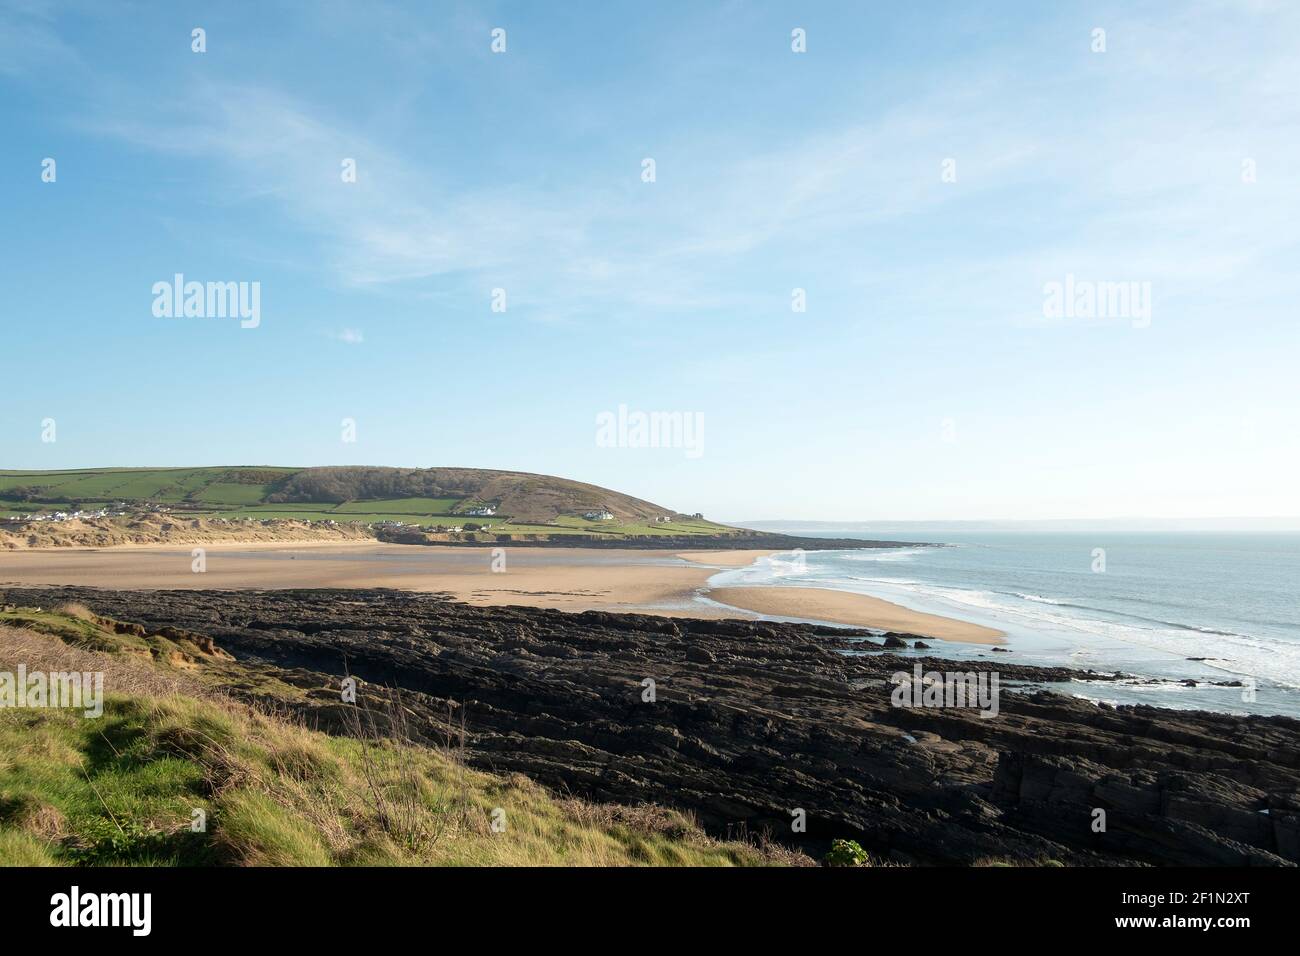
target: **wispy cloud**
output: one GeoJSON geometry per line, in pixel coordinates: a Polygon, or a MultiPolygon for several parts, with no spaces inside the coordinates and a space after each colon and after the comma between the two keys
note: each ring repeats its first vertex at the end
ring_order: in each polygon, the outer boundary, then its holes
{"type": "MultiPolygon", "coordinates": [[[[165,96],[140,89],[97,105],[91,127],[151,150],[203,157],[218,165],[231,201],[272,199],[313,239],[337,282],[359,287],[416,283],[432,278],[511,290],[511,305],[542,317],[616,310],[701,310],[757,308],[767,293],[732,274],[753,259],[784,262],[792,273],[831,275],[843,289],[877,282],[871,260],[859,251],[862,241],[889,242],[894,229],[919,220],[943,234],[945,209],[967,233],[980,216],[969,211],[986,198],[1002,204],[1001,242],[900,267],[898,277],[938,295],[935,279],[979,268],[978,282],[1005,304],[1009,288],[1028,290],[1065,269],[1193,280],[1236,275],[1249,260],[1275,253],[1298,212],[1294,193],[1251,206],[1236,177],[1243,152],[1258,149],[1277,160],[1300,147],[1294,102],[1296,67],[1284,50],[1253,50],[1254,29],[1215,35],[1205,21],[1210,3],[1158,24],[1118,15],[1110,17],[1111,51],[1081,66],[1092,90],[1081,89],[1078,71],[1028,90],[1012,65],[990,61],[973,82],[969,65],[938,74],[906,102],[840,126],[740,138],[720,132],[706,155],[689,137],[659,143],[660,182],[640,184],[635,155],[622,173],[555,183],[506,182],[487,188],[448,185],[446,174],[392,142],[377,141],[323,106],[269,87],[210,80],[165,96]],[[1243,98],[1273,104],[1287,117],[1265,141],[1233,108],[1243,98]],[[1169,64],[1190,57],[1208,84],[1226,76],[1231,92],[1185,91],[1169,77],[1169,64]],[[956,159],[958,183],[940,184],[938,164],[956,159]],[[356,182],[343,182],[340,165],[355,160],[356,182]]],[[[1287,10],[1256,4],[1247,14],[1295,24],[1287,10]]],[[[415,39],[396,30],[389,40],[404,57],[415,39]]],[[[1266,157],[1264,176],[1283,175],[1266,157]]],[[[891,293],[907,296],[905,281],[895,281],[891,293]]]]}
{"type": "Polygon", "coordinates": [[[364,341],[364,336],[361,330],[346,328],[339,331],[326,333],[330,336],[328,337],[349,345],[361,345],[364,341]]]}
{"type": "Polygon", "coordinates": [[[11,77],[30,76],[35,73],[64,68],[80,60],[74,50],[59,37],[55,19],[58,6],[50,0],[1,0],[0,5],[0,73],[11,77]]]}

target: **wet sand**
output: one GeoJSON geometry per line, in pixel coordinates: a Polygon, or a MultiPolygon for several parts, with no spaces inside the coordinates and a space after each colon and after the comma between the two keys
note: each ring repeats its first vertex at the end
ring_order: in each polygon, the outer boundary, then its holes
{"type": "Polygon", "coordinates": [[[75,585],[116,589],[196,589],[389,588],[442,593],[474,605],[518,605],[566,610],[634,611],[675,616],[752,618],[766,614],[893,630],[955,641],[999,643],[1001,631],[916,611],[879,599],[824,589],[779,587],[706,589],[707,581],[721,567],[744,567],[772,551],[703,551],[695,552],[561,548],[482,548],[413,546],[353,542],[333,544],[210,544],[203,550],[204,571],[194,571],[193,546],[0,551],[0,585],[75,585]],[[697,600],[701,592],[725,607],[697,600]]]}
{"type": "Polygon", "coordinates": [[[691,562],[726,568],[747,567],[759,559],[779,552],[768,550],[743,550],[721,551],[713,551],[685,551],[677,552],[677,556],[691,562]]]}
{"type": "Polygon", "coordinates": [[[885,600],[854,593],[811,587],[762,587],[717,588],[706,593],[710,599],[770,616],[791,617],[877,628],[951,641],[982,644],[1003,644],[1004,632],[967,622],[912,610],[885,600]]]}

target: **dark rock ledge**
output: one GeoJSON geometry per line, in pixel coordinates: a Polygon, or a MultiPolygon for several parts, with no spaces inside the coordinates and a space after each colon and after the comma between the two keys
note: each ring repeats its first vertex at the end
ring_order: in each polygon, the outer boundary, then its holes
{"type": "Polygon", "coordinates": [[[434,728],[465,718],[471,762],[488,770],[521,772],[559,790],[622,803],[655,802],[690,809],[715,834],[764,831],[817,852],[835,837],[854,838],[875,854],[920,864],[966,864],[985,858],[1077,864],[1286,865],[1300,861],[1300,722],[1280,717],[1245,717],[1144,707],[1111,708],[1040,690],[1009,690],[1007,684],[1102,678],[1094,673],[990,661],[964,662],[881,653],[843,654],[871,632],[765,622],[671,619],[643,615],[468,607],[439,596],[380,590],[214,591],[118,591],[14,588],[0,591],[0,600],[25,605],[77,600],[98,613],[154,629],[169,626],[208,636],[246,665],[275,668],[285,681],[312,689],[301,708],[306,719],[330,730],[341,727],[335,686],[346,671],[371,684],[400,688],[405,705],[434,728]],[[970,709],[892,707],[890,674],[911,670],[918,659],[930,670],[997,671],[1003,684],[999,715],[986,720],[970,709]],[[791,834],[791,810],[807,811],[807,834],[791,834]],[[645,678],[655,681],[656,703],[642,702],[645,678]],[[1096,809],[1106,810],[1106,832],[1093,832],[1096,809]]]}

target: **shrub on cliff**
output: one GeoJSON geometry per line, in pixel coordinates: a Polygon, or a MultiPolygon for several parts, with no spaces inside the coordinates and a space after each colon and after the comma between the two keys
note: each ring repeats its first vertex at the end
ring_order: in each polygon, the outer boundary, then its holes
{"type": "Polygon", "coordinates": [[[837,839],[832,842],[831,850],[823,858],[824,865],[831,867],[846,867],[869,866],[869,859],[867,853],[856,841],[837,839]]]}

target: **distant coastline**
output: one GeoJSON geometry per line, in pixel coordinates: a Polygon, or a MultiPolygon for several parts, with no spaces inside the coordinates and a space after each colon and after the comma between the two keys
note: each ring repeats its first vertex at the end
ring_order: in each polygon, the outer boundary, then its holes
{"type": "Polygon", "coordinates": [[[1248,517],[1180,518],[1083,518],[1037,519],[845,521],[777,520],[750,520],[734,522],[736,527],[779,533],[816,535],[831,534],[910,534],[941,535],[947,532],[962,533],[985,532],[1096,533],[1119,532],[1291,532],[1300,531],[1300,516],[1252,516],[1248,517]]]}

